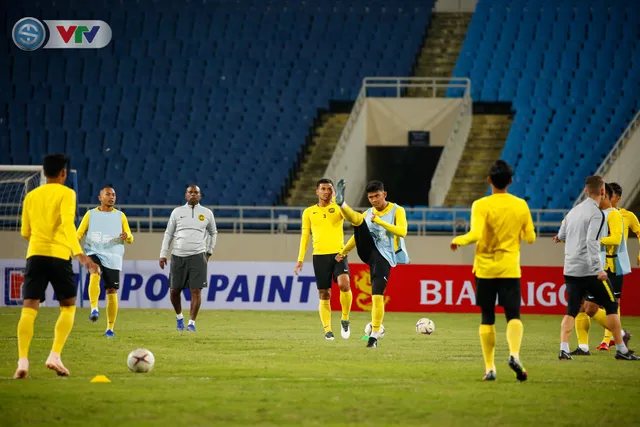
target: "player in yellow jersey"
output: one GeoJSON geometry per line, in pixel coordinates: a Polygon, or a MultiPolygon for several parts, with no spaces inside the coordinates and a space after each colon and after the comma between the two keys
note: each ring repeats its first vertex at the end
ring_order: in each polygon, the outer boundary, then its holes
{"type": "Polygon", "coordinates": [[[519,354],[523,333],[523,325],[520,319],[521,291],[520,245],[523,238],[529,245],[535,242],[536,236],[530,211],[526,201],[508,193],[508,187],[512,182],[513,170],[505,161],[497,160],[490,170],[488,180],[492,190],[492,195],[476,200],[472,206],[470,232],[453,239],[450,245],[452,251],[456,251],[458,247],[476,243],[473,271],[476,278],[476,304],[481,308],[482,316],[479,332],[485,364],[484,380],[496,380],[495,353],[496,336],[495,327],[495,298],[504,309],[507,322],[507,339],[510,355],[508,363],[519,381],[526,381],[528,376],[519,359],[519,354]]]}
{"type": "Polygon", "coordinates": [[[341,261],[355,246],[361,260],[369,266],[372,289],[372,330],[367,343],[367,348],[376,348],[380,330],[384,315],[384,294],[392,267],[398,264],[409,264],[409,259],[404,240],[408,230],[405,210],[397,204],[386,200],[387,194],[381,181],[372,181],[367,184],[366,189],[367,197],[372,207],[363,213],[358,213],[345,203],[345,180],[340,180],[336,187],[336,202],[344,218],[354,226],[354,234],[340,254],[336,255],[336,260],[341,261]]]}
{"type": "Polygon", "coordinates": [[[350,336],[350,323],[349,316],[352,303],[352,293],[350,288],[349,271],[347,258],[336,260],[336,256],[344,247],[343,219],[338,206],[332,201],[334,190],[332,181],[328,179],[322,179],[317,182],[316,193],[318,197],[318,203],[304,210],[302,217],[301,239],[298,259],[294,271],[297,276],[302,269],[305,255],[311,234],[313,241],[313,264],[320,301],[319,306],[319,313],[324,330],[326,340],[334,340],[331,323],[331,309],[330,305],[331,287],[334,280],[338,283],[340,290],[340,301],[342,310],[341,325],[341,337],[347,340],[350,336]]]}
{"type": "Polygon", "coordinates": [[[119,289],[120,277],[124,253],[124,243],[133,243],[133,237],[126,217],[124,213],[114,208],[116,200],[116,192],[112,187],[106,186],[100,192],[98,198],[101,205],[86,213],[77,230],[77,237],[79,241],[86,235],[85,248],[86,252],[95,263],[99,265],[102,271],[101,275],[94,274],[90,276],[89,290],[88,290],[91,308],[89,319],[94,323],[99,319],[98,301],[100,294],[100,279],[102,275],[107,300],[107,328],[104,335],[108,338],[115,338],[114,329],[118,308],[117,290],[119,289]]]}
{"type": "Polygon", "coordinates": [[[53,345],[45,364],[47,368],[55,371],[59,376],[68,376],[69,372],[61,361],[60,354],[73,326],[76,308],[76,285],[71,263],[71,254],[92,273],[98,272],[99,268],[89,257],[84,254],[76,237],[74,221],[76,210],[76,193],[64,185],[67,175],[67,167],[68,159],[63,155],[49,155],[44,158],[43,168],[47,183],[33,190],[26,195],[23,205],[21,229],[21,235],[29,242],[23,288],[23,307],[17,329],[18,350],[19,354],[18,367],[13,378],[18,379],[27,378],[29,370],[28,354],[40,301],[45,292],[47,285],[51,282],[60,305],[60,314],[55,326],[53,345]]]}
{"type": "MultiPolygon", "coordinates": [[[[628,240],[630,231],[636,235],[636,236],[640,244],[640,223],[637,217],[634,213],[623,208],[618,207],[622,197],[622,187],[617,183],[611,183],[610,185],[613,191],[613,195],[611,198],[611,205],[620,212],[623,218],[623,236],[626,242],[628,240]]],[[[637,257],[637,266],[640,266],[640,252],[637,257]]]]}

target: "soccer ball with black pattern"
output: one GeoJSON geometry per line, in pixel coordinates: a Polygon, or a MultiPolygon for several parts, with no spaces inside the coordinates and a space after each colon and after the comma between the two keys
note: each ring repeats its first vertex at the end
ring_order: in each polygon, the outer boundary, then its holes
{"type": "Polygon", "coordinates": [[[435,329],[435,325],[433,321],[427,318],[420,318],[416,324],[416,332],[420,334],[429,335],[433,333],[435,329]]]}
{"type": "Polygon", "coordinates": [[[149,350],[140,348],[129,353],[127,360],[127,365],[130,371],[134,373],[145,373],[149,372],[153,369],[155,362],[155,357],[149,350]]]}

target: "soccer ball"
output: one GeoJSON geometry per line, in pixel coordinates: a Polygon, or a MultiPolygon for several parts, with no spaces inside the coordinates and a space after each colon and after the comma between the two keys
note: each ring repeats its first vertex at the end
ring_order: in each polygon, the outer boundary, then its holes
{"type": "Polygon", "coordinates": [[[426,335],[430,335],[434,332],[435,328],[435,325],[433,321],[427,318],[420,318],[416,324],[415,329],[416,327],[416,332],[422,334],[426,335]]]}
{"type": "Polygon", "coordinates": [[[155,362],[155,357],[149,350],[140,348],[129,353],[127,360],[127,365],[130,371],[136,373],[145,373],[149,372],[153,369],[155,362]]]}
{"type": "MultiPolygon", "coordinates": [[[[365,326],[364,331],[365,335],[370,336],[371,336],[372,330],[372,326],[371,322],[365,326]]],[[[385,329],[383,325],[380,326],[379,334],[378,338],[383,338],[385,334],[385,329]]]]}

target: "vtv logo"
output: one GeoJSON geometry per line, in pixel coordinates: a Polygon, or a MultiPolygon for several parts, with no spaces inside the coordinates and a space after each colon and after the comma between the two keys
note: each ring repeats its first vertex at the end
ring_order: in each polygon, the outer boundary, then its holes
{"type": "Polygon", "coordinates": [[[90,31],[87,26],[78,26],[72,25],[67,28],[62,25],[57,25],[56,28],[59,34],[65,43],[69,43],[70,39],[74,36],[74,43],[77,44],[83,43],[83,35],[85,36],[87,43],[91,44],[94,40],[97,34],[100,29],[100,26],[93,26],[90,31]]]}

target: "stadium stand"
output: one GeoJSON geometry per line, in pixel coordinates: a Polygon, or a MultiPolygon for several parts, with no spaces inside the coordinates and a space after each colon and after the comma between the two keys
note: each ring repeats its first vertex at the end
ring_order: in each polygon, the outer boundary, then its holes
{"type": "Polygon", "coordinates": [[[598,0],[479,0],[454,71],[454,77],[471,77],[473,101],[494,102],[511,102],[516,115],[501,157],[516,167],[516,175],[511,191],[527,198],[532,208],[570,208],[580,190],[584,177],[595,172],[640,107],[640,3],[621,0],[610,1],[598,0]]]}
{"type": "Polygon", "coordinates": [[[72,156],[72,165],[79,172],[79,202],[93,202],[100,186],[108,183],[116,187],[120,204],[179,204],[186,182],[198,182],[209,202],[218,205],[274,205],[319,108],[326,108],[331,100],[354,100],[365,76],[409,75],[430,19],[434,0],[372,1],[350,2],[348,7],[338,0],[285,1],[215,1],[197,4],[188,1],[144,0],[125,5],[105,1],[88,4],[71,0],[56,1],[22,2],[7,10],[1,29],[7,35],[16,21],[25,15],[46,19],[102,19],[112,27],[113,39],[108,47],[95,51],[68,50],[24,52],[7,42],[10,61],[2,69],[4,116],[0,129],[3,150],[2,164],[39,164],[45,152],[66,152],[72,156]]]}

